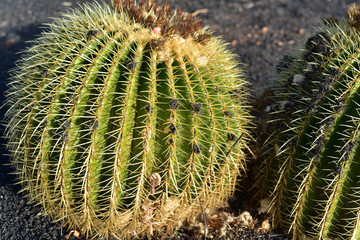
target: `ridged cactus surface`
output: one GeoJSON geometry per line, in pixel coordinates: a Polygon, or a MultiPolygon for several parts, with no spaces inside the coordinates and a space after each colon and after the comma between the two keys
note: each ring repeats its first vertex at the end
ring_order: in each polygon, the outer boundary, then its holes
{"type": "Polygon", "coordinates": [[[304,42],[300,50],[285,56],[282,62],[277,67],[276,81],[272,89],[273,99],[267,110],[271,110],[268,132],[269,136],[265,149],[266,160],[260,172],[259,186],[264,197],[270,197],[272,201],[270,206],[274,219],[274,224],[291,233],[293,239],[360,239],[360,145],[359,141],[360,123],[360,5],[352,5],[349,9],[349,17],[345,19],[329,18],[317,31],[314,35],[304,42]]]}
{"type": "Polygon", "coordinates": [[[223,206],[234,190],[236,179],[245,166],[244,152],[248,138],[247,127],[249,120],[246,84],[234,58],[220,38],[214,37],[206,28],[202,28],[199,20],[180,10],[173,12],[168,5],[154,5],[153,1],[141,1],[138,5],[131,1],[113,1],[112,5],[93,4],[85,5],[54,21],[32,44],[23,54],[18,66],[13,72],[8,92],[7,135],[10,150],[19,180],[30,199],[41,204],[45,213],[74,227],[83,233],[123,238],[130,235],[139,236],[157,231],[170,231],[187,217],[195,216],[203,209],[223,206]]]}

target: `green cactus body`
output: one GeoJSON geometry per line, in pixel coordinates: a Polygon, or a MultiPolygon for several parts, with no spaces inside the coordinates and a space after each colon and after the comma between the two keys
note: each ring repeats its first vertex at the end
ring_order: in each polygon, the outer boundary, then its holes
{"type": "Polygon", "coordinates": [[[328,19],[314,36],[308,39],[301,50],[286,56],[278,66],[278,71],[273,89],[274,94],[268,132],[270,136],[265,148],[266,152],[266,159],[260,172],[260,186],[263,196],[272,198],[271,209],[274,219],[274,224],[291,233],[294,239],[302,239],[306,236],[312,239],[326,239],[330,238],[351,239],[360,239],[360,149],[359,144],[360,118],[360,78],[359,49],[360,35],[359,30],[351,20],[355,14],[359,17],[359,7],[352,6],[349,11],[350,19],[328,19]]]}
{"type": "Polygon", "coordinates": [[[25,53],[14,72],[8,93],[7,136],[19,179],[33,201],[41,203],[46,213],[88,234],[122,237],[133,235],[141,235],[164,230],[166,226],[170,231],[185,219],[198,214],[201,208],[213,208],[225,205],[227,198],[233,193],[237,176],[245,169],[245,151],[248,137],[247,127],[249,120],[246,83],[231,53],[226,49],[222,40],[212,35],[188,14],[179,10],[172,13],[168,6],[156,6],[150,1],[135,5],[130,1],[114,1],[112,7],[98,4],[86,5],[53,22],[25,53]]]}

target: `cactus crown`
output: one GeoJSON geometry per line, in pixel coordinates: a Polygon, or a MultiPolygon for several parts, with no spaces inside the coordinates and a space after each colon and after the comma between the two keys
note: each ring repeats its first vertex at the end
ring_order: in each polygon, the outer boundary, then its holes
{"type": "Polygon", "coordinates": [[[249,114],[246,105],[248,93],[246,84],[232,54],[226,49],[222,40],[214,36],[205,28],[200,28],[199,22],[179,10],[172,14],[167,4],[163,7],[155,6],[152,1],[135,4],[131,1],[114,1],[112,6],[96,4],[88,4],[54,21],[22,56],[9,84],[7,122],[7,138],[19,179],[32,200],[41,203],[46,213],[86,233],[123,238],[132,235],[150,234],[154,231],[170,231],[184,220],[200,212],[202,208],[212,208],[223,206],[234,190],[236,178],[245,167],[245,151],[247,147],[249,114]]]}
{"type": "Polygon", "coordinates": [[[354,3],[350,5],[348,11],[348,19],[349,25],[357,29],[360,29],[360,5],[355,3],[354,3]]]}
{"type": "Polygon", "coordinates": [[[149,1],[142,0],[138,5],[132,0],[114,0],[114,7],[120,11],[124,11],[128,13],[129,17],[130,17],[147,28],[158,30],[160,35],[165,36],[178,35],[184,38],[186,38],[190,36],[195,37],[200,40],[205,38],[209,39],[212,35],[209,33],[205,33],[201,34],[197,31],[201,30],[201,18],[193,18],[191,14],[183,12],[181,8],[176,10],[174,14],[173,11],[170,7],[168,2],[163,5],[155,4],[153,0],[149,1]]]}
{"type": "Polygon", "coordinates": [[[291,233],[294,239],[302,239],[306,236],[312,239],[323,239],[339,237],[343,239],[360,239],[360,200],[359,186],[360,180],[360,128],[360,86],[359,43],[360,35],[358,27],[358,19],[360,11],[359,5],[351,5],[347,19],[338,19],[332,18],[326,21],[312,37],[302,44],[302,49],[284,57],[283,61],[277,67],[276,81],[272,89],[274,93],[270,116],[268,133],[269,137],[265,150],[266,160],[259,175],[262,179],[260,188],[263,194],[272,199],[271,208],[274,218],[274,224],[291,233]]]}

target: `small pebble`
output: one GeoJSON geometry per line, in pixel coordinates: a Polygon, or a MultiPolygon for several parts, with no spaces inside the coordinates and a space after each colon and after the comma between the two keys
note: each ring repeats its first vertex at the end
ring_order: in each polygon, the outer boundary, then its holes
{"type": "Polygon", "coordinates": [[[264,26],[261,30],[263,34],[266,34],[269,30],[270,29],[266,26],[264,26]]]}

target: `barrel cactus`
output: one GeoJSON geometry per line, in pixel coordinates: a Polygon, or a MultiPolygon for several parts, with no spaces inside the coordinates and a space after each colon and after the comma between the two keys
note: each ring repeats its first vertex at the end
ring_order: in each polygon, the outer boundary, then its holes
{"type": "Polygon", "coordinates": [[[271,90],[273,95],[267,108],[269,113],[268,130],[268,138],[264,150],[265,161],[260,169],[258,185],[262,198],[269,197],[271,201],[270,208],[273,218],[274,225],[290,233],[294,239],[360,239],[360,148],[359,144],[360,122],[360,66],[359,62],[360,22],[360,5],[350,5],[347,18],[337,19],[333,17],[326,20],[313,36],[303,43],[300,49],[291,54],[285,56],[282,61],[277,67],[276,80],[271,90]]]}
{"type": "Polygon", "coordinates": [[[7,94],[9,110],[6,115],[8,145],[19,181],[31,200],[42,205],[44,212],[56,220],[60,220],[84,234],[121,238],[163,232],[169,233],[183,221],[199,213],[204,209],[223,206],[234,190],[237,178],[245,168],[245,152],[247,148],[249,115],[247,108],[247,84],[233,54],[228,50],[221,38],[213,36],[207,28],[202,28],[200,20],[179,9],[172,11],[168,4],[158,5],[151,1],[140,2],[115,0],[110,4],[86,4],[60,18],[55,19],[24,53],[13,71],[7,94]]]}

